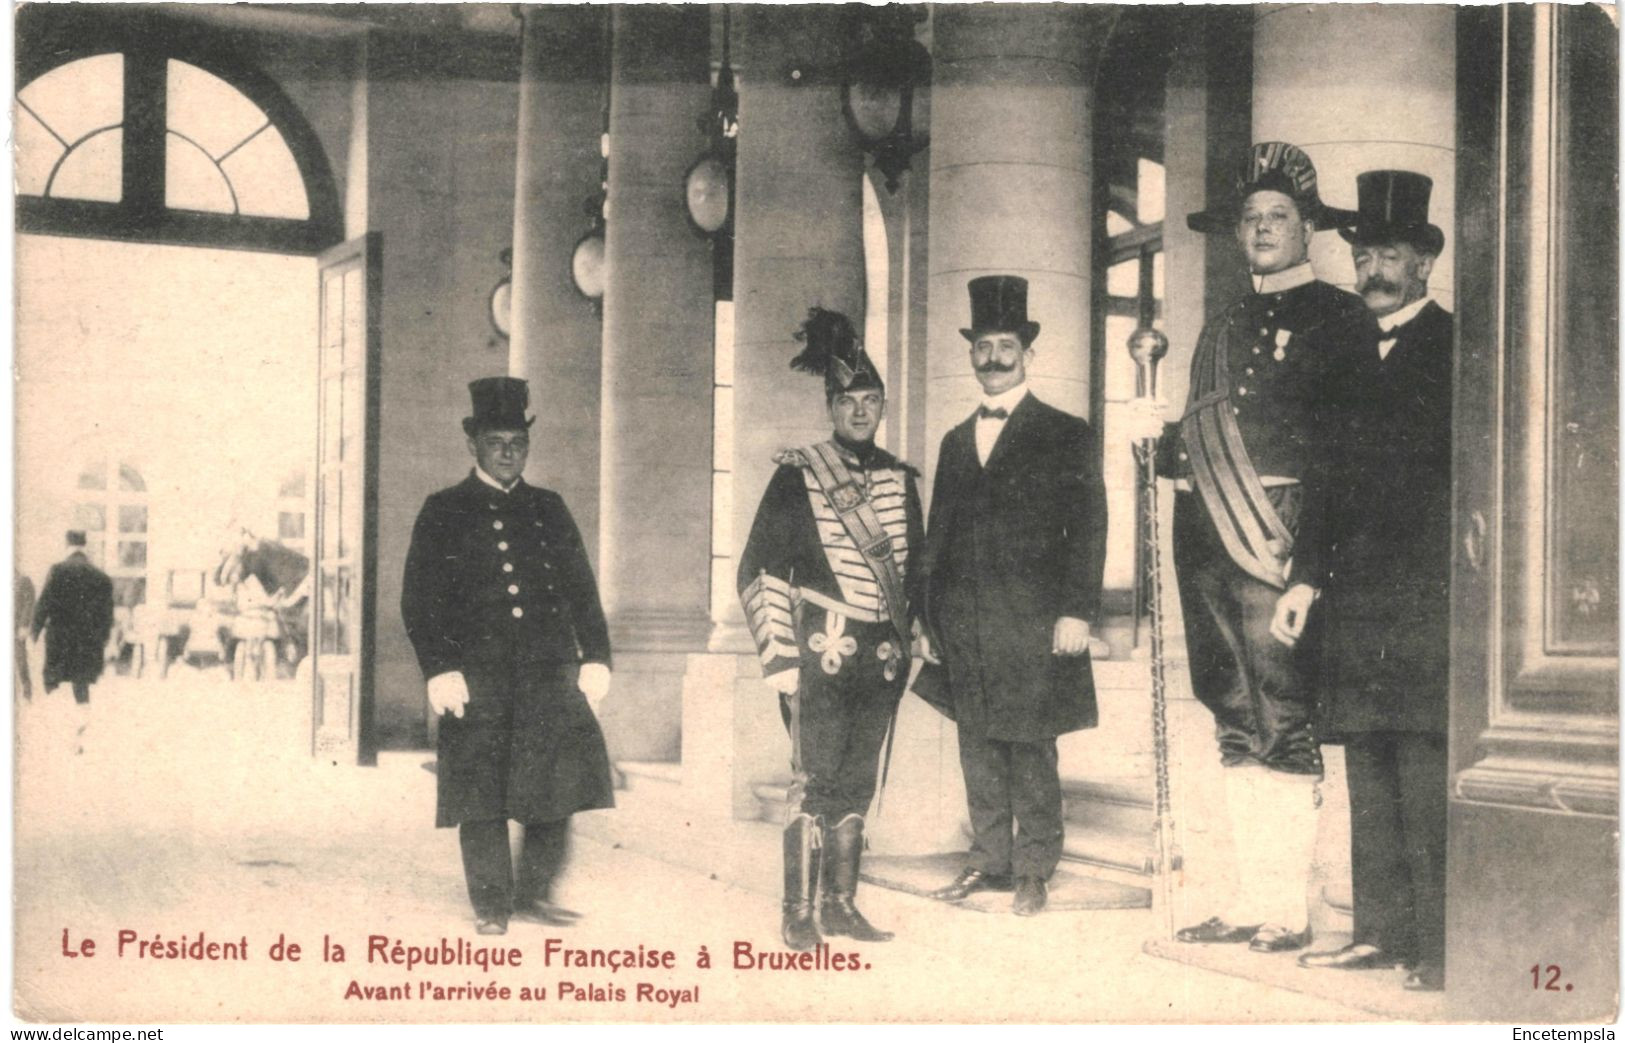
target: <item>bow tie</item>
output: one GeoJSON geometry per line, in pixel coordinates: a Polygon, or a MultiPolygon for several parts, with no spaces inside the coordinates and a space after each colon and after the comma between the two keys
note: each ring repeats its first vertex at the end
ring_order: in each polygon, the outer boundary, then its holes
{"type": "Polygon", "coordinates": [[[1003,407],[991,408],[983,405],[978,408],[978,419],[992,419],[1007,420],[1009,416],[1008,410],[1003,407]]]}

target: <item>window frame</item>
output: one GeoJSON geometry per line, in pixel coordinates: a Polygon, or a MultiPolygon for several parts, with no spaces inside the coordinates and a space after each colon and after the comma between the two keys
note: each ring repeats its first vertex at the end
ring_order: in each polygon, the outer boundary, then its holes
{"type": "Polygon", "coordinates": [[[320,142],[300,111],[275,82],[225,47],[173,27],[98,27],[78,22],[51,25],[32,39],[18,26],[17,92],[46,73],[77,60],[115,52],[124,55],[122,197],[118,203],[21,195],[16,197],[16,228],[23,233],[313,255],[343,240],[343,223],[337,186],[320,142]],[[166,205],[167,64],[170,59],[191,64],[220,78],[257,105],[281,134],[293,156],[307,195],[310,216],[304,220],[178,210],[166,205]]]}

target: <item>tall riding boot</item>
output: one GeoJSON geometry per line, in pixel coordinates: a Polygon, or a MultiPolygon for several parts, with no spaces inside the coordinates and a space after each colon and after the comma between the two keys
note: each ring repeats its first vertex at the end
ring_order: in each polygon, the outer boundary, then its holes
{"type": "Polygon", "coordinates": [[[815,920],[815,896],[819,875],[819,820],[810,815],[797,815],[784,830],[784,887],[782,933],[785,944],[794,951],[810,951],[821,941],[815,920]]]}
{"type": "Polygon", "coordinates": [[[826,828],[824,836],[824,880],[821,900],[820,923],[824,934],[834,936],[848,936],[860,941],[882,942],[891,940],[895,933],[875,928],[854,905],[863,845],[864,818],[856,814],[848,814],[832,829],[826,828]]]}

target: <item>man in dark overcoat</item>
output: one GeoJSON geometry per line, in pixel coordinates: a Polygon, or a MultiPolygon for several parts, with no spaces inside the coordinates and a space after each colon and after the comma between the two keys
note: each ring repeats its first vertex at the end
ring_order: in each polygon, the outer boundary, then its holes
{"type": "Polygon", "coordinates": [[[1027,280],[1002,274],[970,281],[972,326],[961,331],[985,399],[977,411],[946,434],[941,444],[927,529],[927,616],[929,640],[945,664],[974,838],[968,861],[958,878],[932,896],[954,902],[980,890],[1014,888],[1013,912],[1030,916],[1042,910],[1064,840],[1056,737],[1098,723],[1089,648],[1090,622],[1099,609],[1106,531],[1106,507],[1098,444],[1088,422],[1041,402],[1025,384],[1040,324],[1027,319],[1027,280]]]}
{"type": "Polygon", "coordinates": [[[828,440],[779,452],[777,470],[764,493],[738,566],[738,589],[769,685],[778,691],[782,716],[791,738],[795,783],[785,825],[782,935],[789,948],[802,952],[816,946],[822,935],[886,942],[893,934],[874,927],[855,906],[867,811],[876,791],[879,755],[908,678],[919,583],[918,557],[924,528],[914,469],[874,443],[885,410],[885,385],[846,316],[815,307],[797,337],[806,346],[790,365],[821,377],[833,433],[828,440]]]}
{"type": "Polygon", "coordinates": [[[1321,739],[1345,744],[1351,815],[1354,939],[1343,949],[1300,956],[1304,966],[1356,969],[1409,965],[1408,989],[1433,990],[1443,986],[1444,960],[1451,495],[1453,320],[1428,294],[1428,277],[1445,241],[1441,229],[1427,221],[1431,179],[1418,173],[1379,169],[1358,176],[1359,223],[1342,233],[1352,246],[1357,288],[1382,329],[1379,342],[1346,359],[1333,373],[1330,386],[1331,418],[1320,466],[1305,487],[1306,500],[1290,588],[1281,596],[1276,623],[1285,641],[1296,642],[1307,618],[1312,632],[1304,647],[1319,674],[1318,722],[1321,739]]]}
{"type": "MultiPolygon", "coordinates": [[[[1192,230],[1235,237],[1254,280],[1253,290],[1206,322],[1193,356],[1189,397],[1182,421],[1163,430],[1157,448],[1159,474],[1176,479],[1173,549],[1194,694],[1214,714],[1227,808],[1237,855],[1237,891],[1220,914],[1177,931],[1177,941],[1199,944],[1244,944],[1259,952],[1297,951],[1310,942],[1308,891],[1317,824],[1316,785],[1324,770],[1312,718],[1318,679],[1271,630],[1277,599],[1295,567],[1295,541],[1306,476],[1312,472],[1327,416],[1328,375],[1339,358],[1374,347],[1376,327],[1360,298],[1318,279],[1308,257],[1314,232],[1348,225],[1355,215],[1323,204],[1309,155],[1287,142],[1264,142],[1250,148],[1231,197],[1187,219],[1192,230]]],[[[1136,400],[1122,429],[1131,440],[1158,434],[1159,404],[1136,400]]]]}
{"type": "Polygon", "coordinates": [[[528,388],[522,380],[497,376],[472,382],[473,415],[462,422],[475,466],[464,482],[429,496],[419,514],[406,560],[401,607],[403,619],[427,683],[429,703],[439,715],[436,826],[458,826],[465,874],[479,934],[504,934],[510,916],[555,925],[572,923],[578,915],[552,903],[552,886],[566,858],[570,817],[574,812],[614,806],[608,756],[594,708],[609,691],[610,648],[607,627],[585,546],[560,495],[525,483],[522,476],[529,448],[528,388]],[[513,877],[507,824],[510,818],[525,825],[517,882],[513,877]]]}
{"type": "Polygon", "coordinates": [[[88,717],[89,688],[102,674],[106,657],[106,647],[113,623],[113,586],[108,576],[89,561],[85,553],[86,535],[77,529],[66,534],[68,557],[52,566],[34,609],[31,635],[37,639],[43,631],[46,641],[43,680],[47,693],[66,681],[71,686],[80,720],[77,733],[82,738],[88,717]]]}

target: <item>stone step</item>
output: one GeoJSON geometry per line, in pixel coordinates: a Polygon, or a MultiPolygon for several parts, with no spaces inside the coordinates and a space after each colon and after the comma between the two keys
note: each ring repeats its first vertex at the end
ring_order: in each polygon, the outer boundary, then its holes
{"type": "Polygon", "coordinates": [[[680,790],[682,782],[682,767],[678,761],[616,761],[615,766],[618,777],[618,789],[646,791],[653,795],[664,795],[673,796],[680,790]]]}

